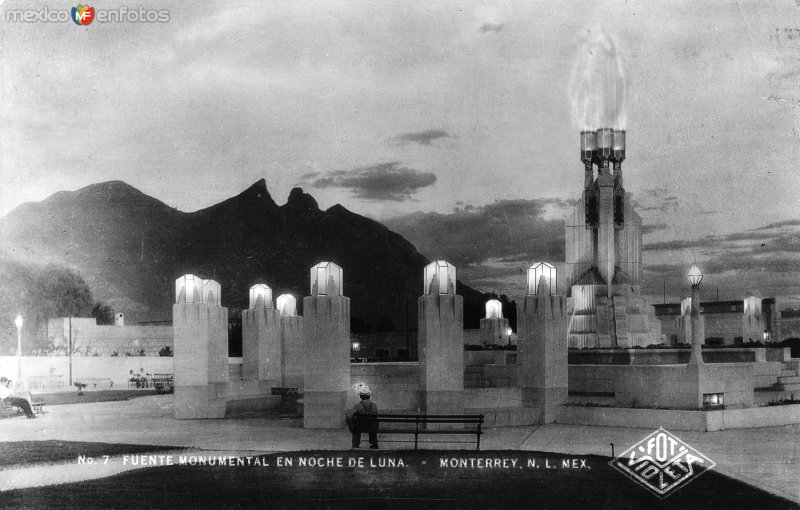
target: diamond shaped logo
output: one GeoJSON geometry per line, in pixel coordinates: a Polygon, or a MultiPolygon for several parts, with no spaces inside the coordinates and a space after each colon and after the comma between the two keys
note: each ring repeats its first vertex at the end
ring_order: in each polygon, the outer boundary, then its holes
{"type": "Polygon", "coordinates": [[[612,467],[624,474],[637,483],[643,486],[662,499],[672,494],[715,466],[715,462],[661,427],[609,462],[612,467]]]}

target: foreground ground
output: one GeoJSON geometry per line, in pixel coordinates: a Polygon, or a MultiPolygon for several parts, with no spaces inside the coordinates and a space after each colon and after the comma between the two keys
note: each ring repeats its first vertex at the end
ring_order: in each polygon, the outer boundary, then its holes
{"type": "MultiPolygon", "coordinates": [[[[531,507],[584,507],[589,500],[602,508],[657,506],[660,500],[606,466],[612,442],[618,453],[643,438],[651,430],[556,425],[489,429],[483,439],[483,450],[498,450],[490,455],[504,458],[555,457],[554,452],[586,459],[593,469],[553,474],[543,470],[439,469],[436,464],[441,456],[476,456],[463,444],[427,443],[423,454],[405,451],[409,444],[383,442],[380,452],[349,452],[349,437],[345,431],[303,430],[298,420],[267,418],[177,421],[172,418],[173,396],[163,395],[118,402],[54,406],[39,420],[14,418],[0,422],[4,441],[86,441],[112,444],[105,453],[112,458],[107,464],[79,465],[76,455],[102,457],[104,446],[69,446],[69,454],[52,459],[40,459],[31,466],[0,466],[1,506],[41,507],[54,500],[73,507],[127,507],[144,496],[148,499],[137,507],[247,506],[308,507],[345,506],[366,500],[371,507],[386,505],[430,506],[434,501],[450,507],[503,507],[521,505],[531,507]],[[330,458],[379,455],[407,459],[403,468],[326,468],[278,470],[272,462],[269,467],[170,466],[142,468],[122,462],[123,445],[150,445],[173,448],[184,447],[189,455],[255,456],[283,452],[313,451],[330,458]]],[[[668,506],[789,508],[800,500],[800,426],[793,426],[709,433],[676,432],[677,436],[713,459],[718,467],[665,500],[668,506]]]]}
{"type": "MultiPolygon", "coordinates": [[[[714,472],[709,472],[662,502],[609,467],[607,457],[589,456],[576,457],[537,452],[394,451],[389,452],[359,451],[309,451],[246,457],[248,465],[236,467],[213,465],[177,465],[146,468],[83,482],[9,491],[2,494],[3,506],[43,508],[53,506],[76,508],[255,508],[560,508],[793,508],[791,502],[714,472]],[[491,468],[477,462],[490,460],[491,468]],[[564,459],[572,467],[564,468],[564,459]]],[[[206,454],[184,454],[189,463],[214,457],[206,454]]],[[[168,457],[179,463],[180,454],[168,457]]],[[[79,450],[82,445],[69,445],[79,450]]]]}

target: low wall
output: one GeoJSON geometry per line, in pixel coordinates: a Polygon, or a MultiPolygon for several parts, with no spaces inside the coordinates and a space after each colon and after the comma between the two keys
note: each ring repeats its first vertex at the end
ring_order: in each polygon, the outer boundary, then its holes
{"type": "Polygon", "coordinates": [[[748,407],[753,404],[754,366],[759,365],[755,363],[743,363],[721,364],[705,364],[702,373],[702,377],[699,383],[692,369],[686,365],[573,365],[568,366],[569,388],[570,394],[603,397],[613,396],[617,405],[633,407],[663,407],[675,409],[690,409],[697,408],[698,393],[724,393],[726,407],[748,407]]]}
{"type": "MultiPolygon", "coordinates": [[[[173,327],[169,325],[133,325],[129,326],[97,325],[95,319],[83,318],[72,318],[72,340],[74,351],[81,355],[92,356],[96,355],[109,356],[115,352],[124,357],[128,353],[136,356],[141,350],[148,356],[158,356],[160,350],[166,347],[173,349],[173,327]]],[[[69,342],[70,322],[68,318],[56,318],[47,320],[47,337],[54,346],[63,348],[66,355],[66,347],[69,342]]]]}
{"type": "MultiPolygon", "coordinates": [[[[573,365],[582,365],[586,364],[597,365],[603,364],[610,365],[658,365],[685,364],[689,362],[690,354],[690,349],[618,349],[574,350],[568,352],[568,364],[573,365]]],[[[788,361],[790,357],[790,348],[705,348],[701,351],[705,363],[741,363],[763,361],[788,361]]]]}
{"type": "Polygon", "coordinates": [[[742,409],[706,411],[639,409],[607,407],[559,406],[556,422],[564,424],[654,429],[661,427],[670,430],[708,431],[790,425],[800,423],[800,403],[795,405],[775,406],[742,409]]]}
{"type": "Polygon", "coordinates": [[[495,365],[516,364],[517,352],[509,350],[492,350],[470,351],[464,350],[464,366],[482,366],[491,364],[495,365]]]}
{"type": "MultiPolygon", "coordinates": [[[[133,356],[117,357],[73,356],[72,361],[73,381],[88,378],[111,378],[115,387],[127,388],[131,370],[135,373],[173,373],[173,357],[133,356]]],[[[65,386],[68,385],[69,371],[69,356],[22,356],[22,368],[23,380],[30,386],[29,378],[39,376],[62,376],[65,386]]],[[[0,360],[0,374],[11,379],[16,379],[17,367],[17,356],[2,356],[0,360]]]]}
{"type": "Polygon", "coordinates": [[[776,384],[783,368],[783,363],[775,361],[767,361],[754,363],[753,362],[754,388],[768,388],[776,384]]]}

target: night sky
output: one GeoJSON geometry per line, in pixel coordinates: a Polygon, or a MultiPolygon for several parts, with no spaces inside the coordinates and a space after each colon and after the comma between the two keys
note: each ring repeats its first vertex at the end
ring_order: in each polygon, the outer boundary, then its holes
{"type": "Polygon", "coordinates": [[[459,278],[481,290],[518,294],[524,286],[524,269],[536,260],[563,261],[563,222],[584,183],[577,135],[587,122],[613,123],[629,132],[624,182],[645,222],[645,292],[661,303],[664,281],[669,301],[688,295],[685,273],[695,260],[706,274],[703,290],[705,298],[740,299],[747,295],[778,296],[781,308],[800,304],[800,179],[796,170],[800,145],[800,3],[790,0],[743,2],[493,2],[484,5],[462,2],[344,1],[140,3],[146,8],[169,10],[167,23],[8,23],[7,10],[34,8],[67,9],[67,3],[2,3],[2,102],[0,215],[21,204],[102,181],[122,180],[182,211],[195,211],[236,195],[263,176],[276,203],[284,203],[292,186],[303,186],[325,209],[336,203],[383,222],[409,238],[428,258],[447,258],[459,267],[459,278]]]}

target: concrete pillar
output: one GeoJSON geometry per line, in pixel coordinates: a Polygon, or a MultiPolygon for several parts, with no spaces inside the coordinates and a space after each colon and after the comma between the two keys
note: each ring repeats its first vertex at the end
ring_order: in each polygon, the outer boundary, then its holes
{"type": "Polygon", "coordinates": [[[599,221],[597,243],[597,268],[608,288],[608,296],[611,296],[611,289],[616,265],[615,248],[614,205],[614,180],[607,170],[598,177],[598,185],[599,221]]]}
{"type": "Polygon", "coordinates": [[[480,320],[480,338],[482,344],[491,345],[508,345],[510,342],[510,336],[508,332],[509,326],[509,320],[505,318],[485,318],[480,320]]]}
{"type": "Polygon", "coordinates": [[[689,364],[703,364],[702,353],[702,346],[705,337],[704,328],[700,320],[700,302],[699,285],[692,285],[692,293],[690,315],[690,325],[691,351],[689,364]]]}
{"type": "Polygon", "coordinates": [[[750,296],[744,300],[742,323],[742,332],[743,342],[754,341],[752,342],[764,341],[764,332],[766,328],[762,313],[762,300],[754,296],[750,296]]]}
{"type": "Polygon", "coordinates": [[[331,263],[323,262],[311,269],[311,295],[303,299],[303,337],[304,427],[318,429],[342,428],[344,425],[346,394],[350,386],[350,299],[342,295],[342,281],[341,268],[331,263]]]}
{"type": "Polygon", "coordinates": [[[283,378],[282,387],[294,387],[299,389],[301,393],[304,388],[303,378],[304,328],[304,319],[302,316],[293,315],[291,316],[280,316],[280,335],[283,354],[283,378]]]}
{"type": "Polygon", "coordinates": [[[524,406],[540,408],[541,412],[537,416],[536,423],[552,423],[555,419],[557,407],[567,402],[568,392],[568,366],[567,356],[568,350],[567,331],[568,319],[566,297],[549,293],[548,286],[542,277],[537,289],[537,294],[526,295],[523,301],[518,304],[518,355],[517,359],[518,383],[521,388],[524,406]]]}
{"type": "Polygon", "coordinates": [[[227,388],[229,379],[228,354],[228,309],[219,305],[219,284],[209,280],[204,281],[192,275],[185,275],[176,282],[176,302],[173,307],[175,419],[224,418],[226,403],[223,396],[227,388]],[[212,285],[203,285],[210,282],[216,284],[216,288],[212,285]]]}
{"type": "Polygon", "coordinates": [[[424,294],[418,299],[418,326],[419,385],[424,411],[429,414],[464,414],[464,370],[463,297],[455,294],[455,267],[443,261],[436,261],[427,266],[425,272],[424,294]]]}
{"type": "Polygon", "coordinates": [[[247,387],[253,386],[252,390],[262,393],[269,393],[272,387],[278,387],[282,385],[283,355],[281,341],[281,326],[279,313],[272,305],[271,299],[267,300],[259,298],[252,309],[242,311],[242,332],[243,378],[247,387]]]}

